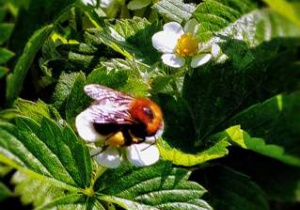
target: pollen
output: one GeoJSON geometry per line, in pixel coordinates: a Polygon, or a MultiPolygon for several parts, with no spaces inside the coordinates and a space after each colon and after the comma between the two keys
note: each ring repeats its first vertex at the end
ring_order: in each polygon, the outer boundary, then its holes
{"type": "Polygon", "coordinates": [[[190,33],[186,33],[188,34],[184,34],[178,39],[176,47],[176,53],[182,57],[190,57],[195,55],[198,51],[198,43],[194,36],[190,33]]]}
{"type": "Polygon", "coordinates": [[[120,131],[114,134],[114,135],[110,137],[105,141],[106,145],[117,147],[120,147],[124,145],[125,143],[125,139],[122,132],[120,131]]]}

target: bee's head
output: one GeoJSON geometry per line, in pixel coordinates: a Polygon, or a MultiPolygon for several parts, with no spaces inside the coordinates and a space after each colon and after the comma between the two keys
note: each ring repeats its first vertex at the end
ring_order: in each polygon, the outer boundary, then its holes
{"type": "Polygon", "coordinates": [[[163,119],[162,112],[158,105],[149,99],[145,98],[136,98],[132,103],[129,110],[132,117],[136,120],[144,125],[146,129],[146,132],[148,136],[152,136],[156,134],[156,133],[160,128],[162,124],[163,119]]]}

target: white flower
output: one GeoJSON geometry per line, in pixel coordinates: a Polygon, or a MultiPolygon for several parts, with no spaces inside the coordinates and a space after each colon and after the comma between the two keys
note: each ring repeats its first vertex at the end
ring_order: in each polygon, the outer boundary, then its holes
{"type": "Polygon", "coordinates": [[[155,48],[159,51],[163,53],[162,58],[163,63],[172,67],[178,68],[183,66],[185,64],[186,58],[191,58],[191,67],[195,68],[204,64],[208,62],[213,56],[211,51],[212,46],[203,44],[198,42],[195,37],[195,34],[199,26],[198,22],[194,19],[191,19],[185,24],[184,29],[178,22],[172,22],[168,23],[163,26],[163,31],[160,31],[154,34],[152,38],[152,43],[155,48]]]}
{"type": "Polygon", "coordinates": [[[79,114],[76,118],[76,122],[75,122],[78,133],[81,138],[90,143],[93,143],[95,148],[91,152],[91,156],[94,157],[98,164],[110,168],[115,168],[119,166],[123,160],[127,160],[136,166],[147,166],[153,164],[159,160],[159,152],[158,148],[154,144],[156,139],[160,137],[162,134],[163,127],[157,132],[155,136],[150,137],[146,137],[145,141],[141,143],[134,143],[128,146],[123,146],[125,139],[122,132],[118,132],[112,136],[104,136],[98,133],[95,128],[93,122],[93,118],[91,114],[91,110],[88,108],[79,114]]]}
{"type": "MultiPolygon", "coordinates": [[[[100,0],[100,7],[105,8],[107,8],[111,6],[116,0],[100,0]]],[[[97,0],[81,0],[85,5],[89,5],[94,7],[97,6],[97,0]]]]}
{"type": "Polygon", "coordinates": [[[83,4],[84,3],[86,5],[96,6],[97,4],[97,0],[81,0],[83,4]]]}

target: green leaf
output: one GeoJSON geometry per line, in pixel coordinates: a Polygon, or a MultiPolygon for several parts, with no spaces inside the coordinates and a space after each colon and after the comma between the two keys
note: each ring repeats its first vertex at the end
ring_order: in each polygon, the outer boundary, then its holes
{"type": "Polygon", "coordinates": [[[218,209],[234,210],[238,209],[251,210],[256,209],[265,210],[269,210],[269,205],[266,198],[266,195],[261,188],[246,175],[226,167],[210,167],[195,172],[194,177],[196,177],[197,181],[205,186],[209,193],[208,201],[212,206],[213,208],[218,209]]]}
{"type": "Polygon", "coordinates": [[[117,20],[115,25],[108,26],[101,31],[94,29],[90,29],[86,35],[86,40],[96,46],[102,43],[110,47],[125,56],[126,58],[131,59],[135,58],[140,61],[147,64],[153,64],[160,59],[160,55],[152,46],[151,38],[153,34],[160,30],[160,24],[156,21],[151,23],[145,19],[135,17],[134,19],[117,20]]]}
{"type": "Polygon", "coordinates": [[[86,108],[89,104],[90,100],[83,90],[86,83],[86,79],[85,75],[81,72],[77,74],[76,79],[74,83],[70,93],[67,99],[66,100],[65,113],[67,121],[73,126],[71,127],[75,127],[75,119],[78,114],[86,108]]]}
{"type": "Polygon", "coordinates": [[[196,138],[195,133],[195,127],[192,116],[185,100],[179,98],[176,100],[169,95],[161,94],[159,97],[159,103],[162,109],[164,114],[165,128],[163,135],[163,141],[161,138],[159,141],[159,148],[161,155],[163,159],[172,161],[174,164],[187,166],[191,166],[202,163],[209,160],[218,158],[222,157],[228,153],[226,147],[230,145],[225,139],[218,139],[219,142],[214,145],[211,145],[211,147],[204,148],[196,147],[193,140],[196,138]]]}
{"type": "Polygon", "coordinates": [[[266,143],[267,141],[261,138],[256,138],[252,137],[246,132],[241,129],[240,126],[232,126],[224,131],[216,134],[213,136],[217,139],[221,138],[222,139],[226,139],[227,141],[240,146],[245,149],[248,149],[263,155],[276,159],[285,163],[290,164],[296,166],[300,166],[300,158],[295,155],[291,154],[287,151],[286,152],[284,147],[273,144],[270,144],[266,143]]]}
{"type": "Polygon", "coordinates": [[[0,163],[0,177],[4,177],[5,176],[10,172],[11,172],[12,168],[11,167],[0,163]]]}
{"type": "Polygon", "coordinates": [[[1,30],[0,37],[0,45],[1,45],[8,40],[12,32],[14,25],[9,23],[1,23],[0,26],[0,32],[1,30]]]}
{"type": "Polygon", "coordinates": [[[133,10],[138,10],[144,8],[150,4],[151,4],[152,1],[150,0],[131,0],[128,4],[128,6],[127,4],[128,9],[133,10]]]}
{"type": "Polygon", "coordinates": [[[220,31],[235,21],[243,15],[255,9],[256,9],[256,5],[250,0],[246,0],[242,2],[237,0],[228,0],[224,1],[216,0],[205,0],[204,2],[200,3],[192,15],[197,19],[201,26],[197,33],[197,38],[202,41],[206,41],[213,37],[215,33],[220,31]]]}
{"type": "Polygon", "coordinates": [[[0,202],[13,195],[13,194],[4,184],[0,182],[0,202]]]}
{"type": "Polygon", "coordinates": [[[92,198],[88,198],[86,195],[75,193],[68,193],[63,190],[52,185],[35,179],[32,179],[25,175],[18,172],[14,174],[12,181],[16,186],[15,189],[15,193],[20,196],[21,196],[21,200],[23,204],[27,205],[32,203],[37,209],[49,209],[55,207],[64,210],[85,208],[92,207],[100,209],[104,209],[103,207],[101,208],[101,204],[96,202],[92,198]]]}
{"type": "Polygon", "coordinates": [[[58,112],[54,108],[49,105],[45,104],[43,101],[39,100],[36,103],[22,99],[19,98],[19,99],[15,101],[14,106],[16,108],[20,115],[28,117],[34,120],[40,124],[44,116],[45,117],[56,119],[54,120],[58,121],[62,119],[61,118],[58,112]]]}
{"type": "Polygon", "coordinates": [[[190,174],[187,170],[178,168],[172,168],[170,163],[165,162],[161,162],[153,166],[149,167],[138,168],[126,165],[115,170],[107,170],[95,184],[95,190],[99,196],[98,199],[111,202],[127,209],[206,209],[212,209],[205,201],[200,198],[206,191],[205,189],[195,182],[188,181],[190,174]]]}
{"type": "Polygon", "coordinates": [[[52,185],[48,183],[43,182],[39,180],[30,178],[27,176],[19,172],[17,172],[13,175],[12,180],[12,182],[15,186],[15,194],[21,197],[21,200],[23,204],[27,205],[32,203],[35,206],[39,206],[44,204],[58,197],[64,196],[64,193],[62,189],[55,187],[52,185]]]}
{"type": "Polygon", "coordinates": [[[27,72],[36,53],[37,53],[41,46],[44,42],[53,29],[53,25],[49,25],[44,27],[39,30],[37,30],[27,43],[21,57],[19,58],[17,63],[14,69],[13,73],[8,76],[7,81],[6,97],[7,101],[9,104],[13,102],[19,94],[21,91],[23,87],[23,83],[26,76],[27,72]]]}
{"type": "Polygon", "coordinates": [[[155,4],[154,4],[152,8],[156,10],[162,15],[170,19],[171,20],[181,23],[181,22],[189,20],[191,18],[193,11],[194,13],[195,8],[194,4],[187,4],[182,1],[184,0],[162,0],[164,1],[160,1],[155,4]]]}
{"type": "Polygon", "coordinates": [[[18,12],[16,23],[12,34],[10,40],[12,44],[10,49],[15,52],[19,57],[24,51],[25,46],[28,41],[38,30],[42,30],[45,26],[50,25],[54,23],[61,17],[63,13],[70,9],[75,0],[59,0],[55,1],[47,0],[43,1],[35,0],[31,0],[26,2],[26,6],[20,5],[21,7],[18,12]]]}
{"type": "Polygon", "coordinates": [[[68,73],[62,72],[57,83],[54,91],[52,96],[53,106],[58,109],[63,110],[66,103],[66,101],[70,94],[76,80],[79,76],[82,73],[68,73]]]}
{"type": "Polygon", "coordinates": [[[0,66],[0,79],[6,75],[9,71],[9,69],[4,67],[0,66]]]}
{"type": "Polygon", "coordinates": [[[255,153],[237,150],[232,150],[228,158],[222,163],[229,166],[235,170],[239,171],[251,177],[251,180],[260,186],[266,193],[268,199],[269,201],[290,202],[300,202],[300,168],[291,166],[286,164],[255,153]]]}
{"type": "Polygon", "coordinates": [[[197,136],[196,140],[199,144],[204,143],[209,136],[228,127],[227,121],[236,114],[254,104],[267,99],[283,91],[291,91],[297,88],[298,84],[295,80],[299,67],[291,65],[297,58],[296,52],[294,46],[300,41],[296,37],[300,34],[298,29],[287,23],[279,16],[269,11],[262,10],[247,15],[237,21],[237,28],[232,25],[225,29],[222,38],[224,42],[221,46],[228,59],[223,63],[203,66],[195,70],[191,76],[186,76],[183,88],[183,97],[187,103],[195,120],[195,124],[197,136]],[[240,40],[234,37],[240,35],[240,40]],[[234,34],[232,40],[230,34],[234,34]],[[267,31],[271,31],[268,36],[267,31]]]}
{"type": "Polygon", "coordinates": [[[299,9],[292,4],[284,0],[272,0],[274,1],[267,0],[263,0],[270,8],[277,12],[291,21],[300,27],[300,22],[299,9]]]}
{"type": "Polygon", "coordinates": [[[80,187],[84,188],[90,185],[91,173],[91,162],[88,150],[67,125],[58,124],[51,120],[43,117],[41,124],[36,123],[34,120],[23,117],[17,119],[17,127],[7,123],[1,122],[0,129],[1,143],[0,141],[1,152],[0,161],[16,168],[30,177],[39,179],[39,180],[48,182],[56,186],[65,188],[73,191],[80,187]],[[6,144],[9,140],[10,144],[6,144]]]}
{"type": "Polygon", "coordinates": [[[300,166],[300,148],[299,144],[300,134],[300,92],[294,92],[296,93],[278,95],[260,104],[254,105],[232,118],[229,122],[229,124],[240,124],[242,128],[248,132],[251,136],[258,137],[251,140],[249,135],[244,132],[232,129],[230,136],[234,136],[235,139],[239,139],[238,144],[244,148],[250,149],[259,153],[282,161],[289,164],[300,166]]]}
{"type": "Polygon", "coordinates": [[[14,55],[14,53],[4,48],[0,48],[0,64],[4,64],[10,60],[14,55]]]}
{"type": "Polygon", "coordinates": [[[174,147],[173,145],[171,146],[165,141],[161,139],[158,140],[158,145],[160,152],[161,157],[165,160],[170,160],[173,164],[185,166],[193,166],[207,162],[207,161],[215,159],[220,158],[228,154],[228,150],[226,149],[230,144],[231,143],[227,142],[225,138],[220,140],[212,146],[211,146],[204,150],[197,152],[189,151],[184,151],[183,149],[174,147]]]}
{"type": "Polygon", "coordinates": [[[43,118],[40,126],[33,121],[27,118],[17,118],[17,126],[20,131],[23,143],[31,153],[35,155],[50,173],[55,178],[71,185],[77,185],[83,188],[89,186],[91,171],[91,166],[89,154],[87,150],[77,138],[71,129],[67,126],[61,128],[54,122],[46,118],[43,118]],[[49,161],[49,157],[53,156],[51,163],[49,161]]]}
{"type": "Polygon", "coordinates": [[[39,210],[55,208],[58,208],[64,210],[78,209],[105,210],[104,206],[101,203],[94,199],[88,198],[87,196],[78,194],[72,194],[62,197],[58,198],[47,204],[42,206],[38,206],[40,207],[35,209],[39,210]]]}

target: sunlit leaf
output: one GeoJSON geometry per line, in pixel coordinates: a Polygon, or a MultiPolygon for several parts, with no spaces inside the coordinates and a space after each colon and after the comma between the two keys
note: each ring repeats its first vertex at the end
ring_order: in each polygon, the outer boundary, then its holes
{"type": "Polygon", "coordinates": [[[153,5],[153,8],[158,11],[158,12],[164,16],[165,16],[171,20],[181,23],[182,21],[186,21],[190,19],[194,10],[195,10],[195,5],[193,4],[189,4],[185,3],[181,0],[162,0],[164,1],[160,1],[153,5]]]}
{"type": "Polygon", "coordinates": [[[139,18],[132,19],[118,20],[115,25],[109,25],[101,31],[94,29],[89,30],[86,36],[87,41],[90,42],[94,45],[99,45],[102,43],[110,47],[119,53],[130,59],[135,58],[143,62],[148,64],[152,64],[159,60],[159,54],[152,46],[151,38],[154,33],[160,30],[160,24],[156,21],[151,23],[145,19],[139,18]]]}
{"type": "Polygon", "coordinates": [[[250,149],[259,153],[282,161],[289,164],[300,166],[300,158],[299,154],[300,149],[299,145],[300,129],[300,115],[299,111],[300,95],[299,91],[294,93],[288,94],[278,95],[260,104],[257,104],[247,109],[231,119],[229,124],[240,124],[242,128],[248,132],[253,137],[258,137],[251,140],[249,135],[247,133],[232,129],[228,134],[236,139],[238,144],[244,148],[250,149]]]}
{"type": "Polygon", "coordinates": [[[205,0],[204,2],[200,3],[192,15],[197,19],[201,26],[197,33],[197,37],[202,41],[207,41],[209,38],[213,37],[214,33],[220,31],[234,22],[243,15],[257,8],[256,7],[255,3],[251,0],[240,1],[236,0],[228,0],[224,1],[216,0],[205,0]]]}
{"type": "Polygon", "coordinates": [[[99,195],[99,200],[109,201],[127,209],[212,209],[205,201],[201,199],[206,190],[198,184],[187,180],[190,174],[186,169],[172,168],[170,163],[165,162],[161,162],[153,166],[149,167],[137,168],[130,166],[125,166],[121,167],[116,170],[110,170],[104,173],[95,185],[95,190],[99,195]]]}

